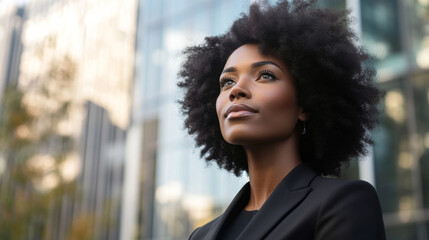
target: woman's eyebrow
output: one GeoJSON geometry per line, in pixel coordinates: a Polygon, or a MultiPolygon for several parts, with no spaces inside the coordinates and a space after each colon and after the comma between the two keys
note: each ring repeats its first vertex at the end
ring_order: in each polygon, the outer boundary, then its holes
{"type": "MultiPolygon", "coordinates": [[[[260,67],[266,65],[273,65],[277,67],[282,71],[284,72],[282,68],[277,64],[275,62],[269,61],[259,61],[261,62],[256,62],[250,65],[252,69],[260,67]]],[[[232,72],[236,72],[237,71],[235,67],[230,67],[223,70],[222,73],[232,72]]]]}
{"type": "Polygon", "coordinates": [[[234,67],[230,67],[225,69],[221,72],[223,73],[230,72],[235,72],[236,70],[236,68],[234,67]]]}
{"type": "Polygon", "coordinates": [[[256,62],[251,65],[251,67],[252,69],[260,67],[266,65],[273,65],[277,67],[282,71],[284,72],[282,68],[283,67],[281,67],[277,64],[275,62],[269,61],[259,61],[261,62],[256,62]]]}

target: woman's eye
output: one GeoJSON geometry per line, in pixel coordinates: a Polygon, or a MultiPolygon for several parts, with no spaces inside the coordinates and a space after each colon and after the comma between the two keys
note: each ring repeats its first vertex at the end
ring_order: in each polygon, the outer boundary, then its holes
{"type": "Polygon", "coordinates": [[[257,79],[263,79],[274,80],[275,78],[274,74],[270,71],[264,70],[266,71],[262,71],[259,75],[259,78],[257,79]]]}
{"type": "Polygon", "coordinates": [[[270,74],[265,73],[261,75],[261,78],[266,79],[274,79],[274,77],[270,74]]]}
{"type": "Polygon", "coordinates": [[[226,78],[222,79],[221,78],[220,87],[223,88],[234,85],[235,83],[232,79],[226,78]]]}

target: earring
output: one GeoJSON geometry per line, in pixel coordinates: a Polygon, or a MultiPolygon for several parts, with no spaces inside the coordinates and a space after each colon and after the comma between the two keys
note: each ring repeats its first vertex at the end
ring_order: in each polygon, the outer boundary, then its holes
{"type": "Polygon", "coordinates": [[[304,124],[301,134],[304,135],[306,134],[305,121],[302,123],[304,124]]]}

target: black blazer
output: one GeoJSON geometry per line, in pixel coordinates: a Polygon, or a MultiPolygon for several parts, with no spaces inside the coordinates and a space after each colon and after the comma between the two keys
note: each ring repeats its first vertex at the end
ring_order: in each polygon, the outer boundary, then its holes
{"type": "MultiPolygon", "coordinates": [[[[320,177],[305,164],[300,164],[289,173],[279,184],[257,213],[238,237],[237,240],[257,240],[261,239],[272,240],[305,240],[309,239],[326,240],[373,240],[385,239],[385,234],[380,205],[375,189],[369,183],[362,181],[355,181],[333,178],[320,177]]],[[[190,240],[215,240],[224,226],[228,225],[230,220],[240,212],[248,202],[250,194],[250,186],[248,182],[239,192],[222,215],[194,231],[190,236],[190,240]]]]}

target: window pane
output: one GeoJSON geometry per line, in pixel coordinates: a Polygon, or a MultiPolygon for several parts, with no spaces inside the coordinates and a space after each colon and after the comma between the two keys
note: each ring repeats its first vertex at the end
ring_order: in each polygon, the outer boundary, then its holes
{"type": "Polygon", "coordinates": [[[362,0],[361,5],[362,42],[369,53],[373,54],[375,58],[374,65],[379,71],[380,77],[395,75],[404,71],[407,65],[401,44],[401,38],[398,15],[398,5],[397,0],[381,0],[377,1],[367,0],[362,0]]]}
{"type": "Polygon", "coordinates": [[[413,80],[414,94],[414,98],[416,118],[416,125],[417,129],[416,138],[416,150],[418,159],[420,166],[419,168],[421,173],[422,180],[423,202],[424,208],[429,208],[429,142],[429,77],[429,73],[416,75],[413,80]]]}
{"type": "MultiPolygon", "coordinates": [[[[355,180],[359,179],[359,161],[363,161],[355,158],[353,160],[352,158],[348,165],[344,166],[342,166],[342,172],[341,177],[347,179],[355,180]]],[[[366,159],[365,161],[367,161],[366,159]]]]}
{"type": "Polygon", "coordinates": [[[404,225],[392,227],[386,229],[386,239],[393,240],[418,240],[417,234],[417,230],[415,224],[411,224],[407,225],[404,225]]]}
{"type": "Polygon", "coordinates": [[[320,0],[322,1],[318,1],[317,3],[320,7],[334,9],[345,9],[346,7],[346,5],[345,0],[320,0]]]}
{"type": "Polygon", "coordinates": [[[401,81],[392,82],[382,85],[386,93],[380,104],[381,109],[380,123],[379,128],[374,131],[374,158],[376,177],[376,184],[383,211],[388,212],[404,211],[413,209],[415,205],[415,200],[413,195],[412,172],[412,156],[410,151],[409,140],[406,125],[405,98],[401,81]]]}
{"type": "Polygon", "coordinates": [[[407,15],[409,23],[409,40],[412,53],[415,57],[415,62],[412,63],[422,68],[429,68],[429,31],[428,27],[429,21],[429,1],[414,0],[412,1],[405,1],[408,5],[408,10],[407,15]]]}

